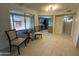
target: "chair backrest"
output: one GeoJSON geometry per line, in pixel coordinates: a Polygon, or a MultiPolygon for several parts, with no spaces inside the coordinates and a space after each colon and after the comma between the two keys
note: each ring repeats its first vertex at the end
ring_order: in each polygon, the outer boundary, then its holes
{"type": "Polygon", "coordinates": [[[7,30],[9,31],[5,31],[9,40],[13,40],[17,37],[16,32],[15,30],[7,30]]]}

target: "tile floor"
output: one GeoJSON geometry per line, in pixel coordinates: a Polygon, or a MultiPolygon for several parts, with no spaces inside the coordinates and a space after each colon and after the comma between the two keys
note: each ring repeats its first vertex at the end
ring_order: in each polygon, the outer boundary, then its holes
{"type": "MultiPolygon", "coordinates": [[[[27,44],[26,48],[24,44],[21,46],[20,51],[21,52],[20,56],[78,56],[79,54],[79,49],[75,47],[73,41],[71,37],[66,35],[60,34],[61,35],[51,34],[46,32],[42,32],[43,36],[42,40],[41,38],[40,38],[36,40],[32,41],[31,40],[29,44],[27,44]]],[[[19,56],[17,52],[17,49],[11,50],[14,51],[10,54],[12,55],[15,55],[19,56]]]]}
{"type": "Polygon", "coordinates": [[[75,47],[72,39],[70,36],[64,35],[60,34],[62,35],[57,35],[46,33],[44,31],[43,36],[42,40],[41,38],[30,42],[31,43],[27,44],[27,47],[25,47],[21,48],[21,52],[20,56],[78,56],[79,54],[79,49],[75,47]]]}

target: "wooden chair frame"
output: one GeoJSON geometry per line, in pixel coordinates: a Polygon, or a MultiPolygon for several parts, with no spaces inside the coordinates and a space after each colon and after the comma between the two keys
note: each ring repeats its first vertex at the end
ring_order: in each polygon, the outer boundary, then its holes
{"type": "MultiPolygon", "coordinates": [[[[22,41],[19,45],[12,45],[11,42],[12,41],[9,35],[8,32],[10,32],[10,31],[15,31],[16,34],[16,38],[12,40],[14,40],[19,37],[17,37],[17,33],[16,33],[16,30],[8,30],[8,31],[5,31],[6,34],[7,36],[9,41],[10,51],[11,52],[12,46],[14,46],[17,47],[18,50],[18,54],[20,54],[20,46],[22,43],[25,42],[25,46],[26,46],[26,37],[24,41],[22,41]]],[[[18,40],[19,40],[19,39],[18,40]]]]}

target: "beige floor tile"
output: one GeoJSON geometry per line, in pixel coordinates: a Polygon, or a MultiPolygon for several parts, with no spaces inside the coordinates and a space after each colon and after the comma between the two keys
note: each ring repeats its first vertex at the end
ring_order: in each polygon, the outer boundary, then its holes
{"type": "Polygon", "coordinates": [[[61,34],[60,35],[45,33],[41,33],[43,34],[43,38],[41,39],[36,40],[32,41],[28,44],[27,43],[27,47],[22,47],[21,50],[21,54],[19,55],[26,56],[68,56],[79,55],[79,51],[74,45],[73,41],[70,36],[61,34]]]}

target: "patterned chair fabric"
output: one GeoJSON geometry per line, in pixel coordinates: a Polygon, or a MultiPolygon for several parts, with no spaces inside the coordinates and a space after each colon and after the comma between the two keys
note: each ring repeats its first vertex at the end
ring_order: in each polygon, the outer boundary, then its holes
{"type": "Polygon", "coordinates": [[[9,30],[4,32],[6,33],[9,40],[10,49],[10,53],[11,51],[12,46],[16,46],[18,48],[18,52],[20,55],[19,47],[24,41],[26,46],[26,38],[18,38],[15,30],[9,30]]]}

